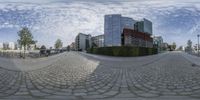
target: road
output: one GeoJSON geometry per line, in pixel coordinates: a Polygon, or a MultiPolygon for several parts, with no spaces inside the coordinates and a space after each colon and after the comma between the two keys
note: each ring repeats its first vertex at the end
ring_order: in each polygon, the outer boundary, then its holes
{"type": "Polygon", "coordinates": [[[22,60],[23,59],[16,59],[0,58],[0,99],[5,100],[33,100],[37,99],[46,100],[116,100],[200,100],[200,66],[195,63],[200,59],[192,57],[184,53],[180,52],[174,52],[164,53],[156,55],[139,57],[113,57],[94,55],[83,53],[71,52],[67,52],[61,54],[50,57],[43,58],[22,60]]]}

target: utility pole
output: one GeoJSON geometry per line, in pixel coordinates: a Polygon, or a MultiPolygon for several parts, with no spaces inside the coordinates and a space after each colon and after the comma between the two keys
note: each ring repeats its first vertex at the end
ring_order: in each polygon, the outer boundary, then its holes
{"type": "Polygon", "coordinates": [[[197,48],[198,51],[198,58],[199,56],[199,40],[200,34],[197,35],[198,39],[198,47],[197,45],[198,49],[197,48]]]}

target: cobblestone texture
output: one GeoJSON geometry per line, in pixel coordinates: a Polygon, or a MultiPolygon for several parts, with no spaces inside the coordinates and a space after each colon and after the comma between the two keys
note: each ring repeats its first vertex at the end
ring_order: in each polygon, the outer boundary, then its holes
{"type": "Polygon", "coordinates": [[[197,66],[193,67],[191,62],[190,62],[182,56],[182,53],[172,52],[174,53],[166,53],[152,56],[142,57],[117,58],[100,56],[78,53],[72,52],[67,53],[63,53],[58,59],[54,60],[50,63],[46,66],[32,70],[21,70],[22,68],[18,70],[7,69],[6,67],[0,65],[0,98],[7,100],[13,99],[22,100],[32,99],[57,100],[92,100],[96,99],[125,100],[143,100],[147,99],[154,100],[156,99],[161,100],[165,100],[172,99],[177,100],[200,99],[200,67],[197,66]]]}

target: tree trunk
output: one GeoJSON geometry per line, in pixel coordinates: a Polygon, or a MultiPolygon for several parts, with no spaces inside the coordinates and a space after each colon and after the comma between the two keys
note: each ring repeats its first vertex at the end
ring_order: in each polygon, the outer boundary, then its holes
{"type": "Polygon", "coordinates": [[[25,58],[25,44],[24,46],[24,60],[25,58]]]}
{"type": "Polygon", "coordinates": [[[21,49],[22,51],[22,45],[20,48],[20,58],[22,58],[21,49]]]}

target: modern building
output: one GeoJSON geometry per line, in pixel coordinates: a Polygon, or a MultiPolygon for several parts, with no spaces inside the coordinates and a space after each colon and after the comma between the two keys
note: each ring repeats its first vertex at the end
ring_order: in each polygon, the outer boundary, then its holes
{"type": "Polygon", "coordinates": [[[88,48],[90,48],[92,44],[91,41],[91,35],[90,34],[86,34],[80,33],[76,36],[75,41],[75,47],[77,51],[84,51],[88,48]]]}
{"type": "Polygon", "coordinates": [[[152,35],[152,22],[144,18],[142,20],[135,23],[134,28],[136,30],[140,32],[141,32],[152,35]]]}
{"type": "Polygon", "coordinates": [[[147,47],[152,48],[153,46],[153,39],[150,34],[148,34],[134,30],[135,29],[130,29],[126,28],[123,30],[122,37],[122,45],[127,46],[142,47],[147,47]]]}
{"type": "Polygon", "coordinates": [[[105,41],[105,46],[121,46],[122,44],[121,39],[121,35],[123,31],[124,28],[127,28],[134,29],[134,24],[137,22],[131,18],[125,17],[123,17],[119,14],[112,14],[110,15],[105,15],[104,22],[104,31],[105,39],[104,43],[105,41]]]}
{"type": "MultiPolygon", "coordinates": [[[[163,38],[160,36],[153,36],[153,44],[156,49],[157,47],[159,52],[162,50],[163,46],[163,38]]],[[[166,45],[165,43],[164,45],[166,45]]]]}
{"type": "Polygon", "coordinates": [[[92,46],[95,47],[104,47],[104,35],[97,35],[99,36],[95,36],[91,38],[92,42],[92,46]]]}
{"type": "MultiPolygon", "coordinates": [[[[152,39],[150,37],[152,34],[152,22],[144,18],[140,21],[137,21],[133,19],[128,17],[124,17],[119,14],[113,14],[109,15],[105,15],[104,24],[104,43],[106,47],[109,46],[118,46],[127,45],[126,42],[128,42],[130,43],[134,41],[139,41],[140,44],[136,44],[138,45],[142,45],[142,47],[152,47],[152,39]],[[141,34],[141,36],[146,36],[141,39],[144,39],[143,46],[141,41],[140,43],[140,39],[137,39],[137,38],[138,34],[141,34]],[[123,32],[125,36],[125,38],[122,37],[122,36],[123,32]],[[124,29],[129,29],[131,30],[126,30],[124,31],[124,29]],[[127,34],[127,31],[131,31],[133,32],[128,32],[127,34]],[[145,39],[148,38],[147,40],[145,39]],[[135,37],[136,39],[134,39],[135,37]]],[[[130,44],[132,45],[136,45],[135,42],[134,44],[130,44]]],[[[128,45],[130,45],[129,43],[128,45]]]]}

